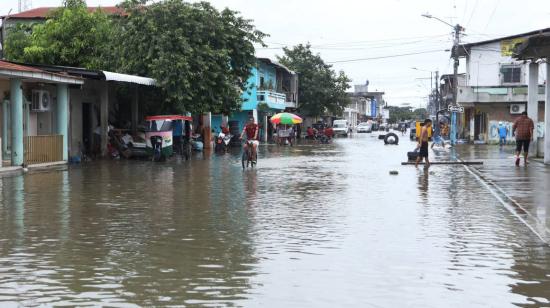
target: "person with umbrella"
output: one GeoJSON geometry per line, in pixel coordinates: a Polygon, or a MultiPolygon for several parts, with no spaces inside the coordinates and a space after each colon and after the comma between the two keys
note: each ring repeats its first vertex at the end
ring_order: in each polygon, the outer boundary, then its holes
{"type": "MultiPolygon", "coordinates": [[[[298,116],[294,114],[290,113],[278,113],[271,117],[270,121],[274,124],[278,125],[278,132],[279,130],[280,125],[289,125],[292,127],[293,125],[302,123],[303,119],[298,116]]],[[[288,130],[285,129],[283,134],[278,134],[279,138],[283,137],[284,139],[281,140],[289,140],[292,146],[292,140],[290,140],[291,136],[292,129],[288,130]]]]}

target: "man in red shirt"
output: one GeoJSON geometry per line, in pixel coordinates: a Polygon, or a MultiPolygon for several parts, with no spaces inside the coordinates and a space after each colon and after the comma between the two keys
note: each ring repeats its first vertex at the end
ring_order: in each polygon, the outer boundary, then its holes
{"type": "Polygon", "coordinates": [[[334,135],[332,127],[328,126],[329,127],[325,128],[324,133],[327,138],[331,139],[333,136],[334,135]]]}
{"type": "Polygon", "coordinates": [[[513,127],[513,135],[515,135],[516,141],[516,159],[515,163],[518,167],[520,163],[520,156],[522,148],[524,152],[524,162],[526,166],[528,163],[528,152],[530,143],[533,139],[534,124],[532,120],[527,116],[527,112],[523,112],[521,116],[514,122],[513,127]]]}
{"type": "Polygon", "coordinates": [[[307,127],[307,138],[311,140],[314,139],[314,135],[315,133],[313,128],[309,127],[307,127]]]}
{"type": "Polygon", "coordinates": [[[252,152],[253,157],[256,157],[257,146],[259,145],[258,138],[258,125],[254,123],[254,118],[250,117],[248,122],[244,128],[241,134],[240,139],[241,139],[241,141],[246,133],[247,139],[247,141],[244,146],[244,150],[246,151],[248,146],[248,142],[251,142],[253,147],[253,154],[252,152]]]}

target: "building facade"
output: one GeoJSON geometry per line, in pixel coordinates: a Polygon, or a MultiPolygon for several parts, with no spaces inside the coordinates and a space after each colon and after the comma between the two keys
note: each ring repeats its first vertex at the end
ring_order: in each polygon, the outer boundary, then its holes
{"type": "Polygon", "coordinates": [[[354,85],[354,92],[348,94],[351,100],[349,105],[344,109],[344,118],[347,119],[351,126],[355,126],[362,122],[366,122],[368,120],[372,120],[381,119],[382,115],[382,110],[385,105],[385,102],[383,97],[385,93],[377,91],[369,91],[368,84],[362,85],[354,85]]]}
{"type": "Polygon", "coordinates": [[[212,127],[214,131],[218,132],[222,124],[228,126],[232,134],[236,135],[240,134],[249,118],[253,117],[256,123],[258,123],[261,129],[260,135],[263,141],[267,141],[272,132],[273,128],[269,121],[270,117],[279,112],[287,111],[292,112],[296,110],[298,106],[298,75],[283,65],[267,58],[258,58],[256,66],[251,70],[251,74],[247,82],[248,90],[244,91],[241,96],[243,101],[240,111],[234,112],[230,115],[212,115],[212,127]]]}
{"type": "MultiPolygon", "coordinates": [[[[486,143],[498,143],[498,128],[501,121],[508,129],[508,140],[513,142],[512,127],[513,122],[522,112],[527,110],[528,95],[527,88],[529,81],[529,64],[524,61],[520,61],[513,58],[513,49],[520,43],[531,37],[544,33],[550,33],[550,29],[543,29],[537,31],[480,42],[461,45],[458,49],[460,56],[465,57],[466,71],[463,81],[459,80],[457,100],[465,109],[462,119],[462,125],[459,125],[458,137],[463,138],[471,142],[486,143]]],[[[547,81],[545,74],[537,74],[538,94],[538,120],[537,135],[543,138],[544,124],[544,85],[547,81]]],[[[542,64],[538,69],[544,72],[546,64],[542,64]]],[[[448,92],[447,99],[452,99],[452,91],[448,92]]]]}

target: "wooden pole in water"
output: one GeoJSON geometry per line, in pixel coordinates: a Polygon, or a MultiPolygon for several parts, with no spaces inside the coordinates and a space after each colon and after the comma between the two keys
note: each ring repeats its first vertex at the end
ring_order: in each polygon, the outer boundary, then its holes
{"type": "MultiPolygon", "coordinates": [[[[430,162],[430,165],[483,165],[483,162],[477,161],[439,161],[435,162],[430,162]]],[[[413,162],[402,162],[401,165],[414,165],[417,163],[413,162]]],[[[425,164],[424,162],[420,162],[419,165],[423,165],[425,164]]]]}

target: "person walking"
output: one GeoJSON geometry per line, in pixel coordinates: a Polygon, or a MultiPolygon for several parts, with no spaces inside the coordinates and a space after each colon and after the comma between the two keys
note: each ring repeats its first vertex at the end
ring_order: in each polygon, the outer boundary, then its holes
{"type": "Polygon", "coordinates": [[[501,148],[504,145],[506,145],[506,138],[508,134],[508,129],[507,127],[503,125],[503,122],[499,122],[498,135],[499,133],[499,144],[501,148]]]}
{"type": "Polygon", "coordinates": [[[430,119],[426,119],[421,129],[420,137],[418,138],[418,142],[417,149],[419,149],[419,151],[418,156],[416,160],[415,167],[418,167],[418,164],[423,160],[421,159],[425,159],[425,168],[429,168],[430,164],[428,157],[428,151],[429,131],[432,126],[432,120],[430,119]]]}
{"type": "Polygon", "coordinates": [[[515,135],[516,141],[516,158],[515,165],[519,167],[520,161],[520,155],[523,147],[524,158],[524,162],[526,166],[528,163],[528,154],[530,142],[533,140],[534,122],[527,116],[527,112],[524,111],[518,119],[514,122],[513,127],[513,135],[515,135]]]}

